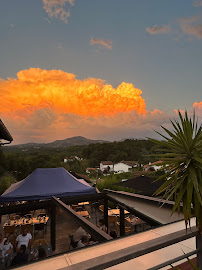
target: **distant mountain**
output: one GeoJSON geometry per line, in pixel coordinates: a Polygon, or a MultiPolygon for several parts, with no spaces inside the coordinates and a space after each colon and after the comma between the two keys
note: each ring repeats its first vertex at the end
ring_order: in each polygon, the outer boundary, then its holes
{"type": "Polygon", "coordinates": [[[57,140],[50,143],[29,143],[16,145],[12,145],[4,147],[4,149],[7,148],[12,149],[10,148],[17,149],[21,149],[25,151],[26,151],[26,149],[36,148],[34,149],[45,148],[63,148],[71,146],[82,145],[86,145],[98,143],[105,143],[109,141],[99,140],[93,140],[85,138],[81,136],[75,136],[77,137],[73,137],[62,140],[57,140]]]}

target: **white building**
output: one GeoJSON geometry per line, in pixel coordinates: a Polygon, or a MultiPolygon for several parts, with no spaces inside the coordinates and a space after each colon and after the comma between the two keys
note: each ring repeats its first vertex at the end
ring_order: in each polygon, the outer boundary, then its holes
{"type": "Polygon", "coordinates": [[[106,171],[110,172],[114,170],[114,167],[112,161],[101,161],[100,165],[100,169],[102,172],[106,171]]]}
{"type": "Polygon", "coordinates": [[[121,162],[114,164],[114,172],[116,173],[131,172],[133,168],[138,167],[138,162],[136,161],[121,161],[121,162]]]}
{"type": "Polygon", "coordinates": [[[144,165],[144,170],[147,171],[151,169],[152,168],[156,171],[160,170],[163,166],[163,164],[162,166],[163,161],[158,161],[151,163],[152,162],[148,163],[150,164],[144,165]]]}

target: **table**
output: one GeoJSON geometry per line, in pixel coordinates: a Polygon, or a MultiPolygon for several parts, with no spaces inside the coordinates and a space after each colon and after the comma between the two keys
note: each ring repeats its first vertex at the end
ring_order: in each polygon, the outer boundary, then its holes
{"type": "Polygon", "coordinates": [[[82,206],[85,205],[89,205],[89,202],[80,202],[82,203],[78,203],[78,205],[82,206]]]}
{"type": "Polygon", "coordinates": [[[85,217],[89,218],[90,217],[88,211],[77,211],[79,212],[75,212],[77,213],[83,217],[84,217],[87,218],[85,217]]]}
{"type": "Polygon", "coordinates": [[[20,226],[25,228],[26,226],[29,227],[30,230],[34,231],[34,225],[38,225],[41,224],[45,226],[47,223],[49,219],[50,218],[46,216],[45,218],[33,218],[31,219],[21,218],[17,220],[10,220],[10,222],[6,221],[3,226],[5,234],[7,233],[10,234],[14,233],[15,229],[20,226]]]}
{"type": "MultiPolygon", "coordinates": [[[[110,209],[109,211],[108,209],[108,213],[109,217],[111,215],[120,215],[120,209],[110,209]]],[[[126,210],[124,210],[124,214],[128,214],[130,213],[126,210]]]]}

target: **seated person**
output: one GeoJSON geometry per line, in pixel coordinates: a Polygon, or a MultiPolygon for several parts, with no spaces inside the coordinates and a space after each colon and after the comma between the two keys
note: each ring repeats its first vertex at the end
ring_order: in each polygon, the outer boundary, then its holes
{"type": "Polygon", "coordinates": [[[12,253],[13,249],[13,245],[9,242],[8,238],[4,240],[4,244],[3,249],[4,257],[8,257],[7,256],[12,253]]]}
{"type": "Polygon", "coordinates": [[[105,225],[105,220],[104,219],[100,219],[98,225],[99,228],[105,232],[107,232],[107,229],[105,225]]]}
{"type": "Polygon", "coordinates": [[[46,253],[45,249],[43,247],[39,247],[38,252],[38,259],[42,259],[46,257],[47,256],[46,253]]]}
{"type": "Polygon", "coordinates": [[[18,235],[18,237],[16,239],[17,250],[20,246],[25,245],[26,247],[27,248],[31,248],[31,244],[32,236],[30,233],[29,234],[26,228],[23,228],[22,233],[23,234],[18,235]]]}
{"type": "Polygon", "coordinates": [[[25,263],[28,262],[28,253],[26,253],[26,247],[25,245],[21,245],[18,250],[16,255],[13,260],[11,264],[12,266],[25,263]]]}
{"type": "Polygon", "coordinates": [[[81,248],[85,247],[89,245],[89,237],[87,235],[83,235],[81,238],[81,240],[77,243],[77,247],[80,248],[81,248]]]}
{"type": "Polygon", "coordinates": [[[114,239],[115,239],[117,238],[117,234],[115,230],[111,230],[113,231],[110,231],[109,235],[114,239]]]}
{"type": "Polygon", "coordinates": [[[87,235],[86,231],[81,227],[80,226],[74,234],[73,237],[73,241],[77,243],[79,241],[80,241],[83,235],[87,235]]]}

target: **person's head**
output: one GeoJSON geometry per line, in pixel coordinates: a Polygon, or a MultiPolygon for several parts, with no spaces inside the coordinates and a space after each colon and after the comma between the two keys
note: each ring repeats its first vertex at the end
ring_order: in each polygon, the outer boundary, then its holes
{"type": "Polygon", "coordinates": [[[22,235],[25,236],[26,236],[28,231],[27,232],[27,228],[23,228],[22,231],[22,235]]]}
{"type": "Polygon", "coordinates": [[[44,248],[42,247],[41,246],[38,250],[38,258],[41,259],[46,257],[46,252],[44,248]]]}
{"type": "Polygon", "coordinates": [[[81,238],[81,242],[84,244],[87,244],[89,241],[89,239],[87,235],[83,235],[81,238]]]}
{"type": "Polygon", "coordinates": [[[25,253],[26,249],[26,245],[21,245],[19,249],[18,250],[19,253],[25,253]]]}
{"type": "Polygon", "coordinates": [[[110,230],[110,235],[113,239],[117,238],[117,236],[116,231],[112,230],[111,232],[110,230]]]}
{"type": "Polygon", "coordinates": [[[105,220],[103,219],[99,219],[99,223],[101,226],[105,225],[105,220]]]}
{"type": "Polygon", "coordinates": [[[4,245],[8,245],[9,241],[7,237],[4,241],[4,245]]]}

